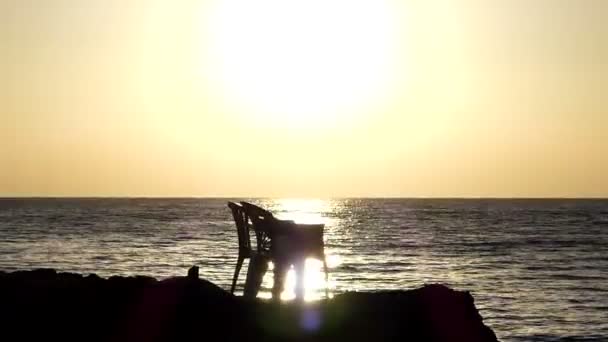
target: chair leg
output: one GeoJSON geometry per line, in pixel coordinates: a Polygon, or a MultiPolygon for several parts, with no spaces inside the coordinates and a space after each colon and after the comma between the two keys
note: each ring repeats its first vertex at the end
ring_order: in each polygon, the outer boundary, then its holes
{"type": "Polygon", "coordinates": [[[235,294],[234,293],[236,286],[238,276],[241,269],[244,261],[244,257],[240,256],[239,255],[237,262],[231,288],[231,294],[235,294]]]}
{"type": "Polygon", "coordinates": [[[326,298],[329,298],[329,290],[328,292],[329,284],[329,276],[327,263],[325,257],[323,259],[323,266],[325,274],[325,294],[326,298]]]}
{"type": "Polygon", "coordinates": [[[266,257],[258,255],[256,255],[250,258],[249,267],[247,272],[247,276],[243,293],[243,297],[248,298],[256,298],[262,283],[264,275],[268,268],[268,261],[266,257]]]}
{"type": "Polygon", "coordinates": [[[290,264],[283,260],[273,259],[274,266],[273,275],[273,286],[271,292],[273,301],[280,301],[280,296],[284,289],[286,274],[289,268],[290,264]]]}

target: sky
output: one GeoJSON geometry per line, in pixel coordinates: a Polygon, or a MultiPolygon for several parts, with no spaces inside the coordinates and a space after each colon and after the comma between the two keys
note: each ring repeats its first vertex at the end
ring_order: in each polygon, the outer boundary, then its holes
{"type": "Polygon", "coordinates": [[[608,197],[608,1],[599,0],[508,0],[416,1],[352,0],[168,1],[148,0],[0,0],[0,196],[397,197],[608,197]]]}

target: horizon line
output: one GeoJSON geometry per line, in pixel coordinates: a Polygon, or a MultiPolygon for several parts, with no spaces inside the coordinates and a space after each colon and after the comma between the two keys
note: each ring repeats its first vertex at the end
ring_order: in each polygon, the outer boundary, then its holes
{"type": "Polygon", "coordinates": [[[416,196],[339,196],[327,197],[321,196],[317,197],[305,196],[214,196],[120,196],[6,196],[0,195],[0,200],[15,199],[235,199],[239,198],[246,199],[306,199],[310,200],[317,199],[325,200],[340,199],[400,199],[423,200],[608,200],[608,197],[594,196],[557,196],[553,197],[535,196],[515,196],[511,197],[507,196],[416,196]]]}

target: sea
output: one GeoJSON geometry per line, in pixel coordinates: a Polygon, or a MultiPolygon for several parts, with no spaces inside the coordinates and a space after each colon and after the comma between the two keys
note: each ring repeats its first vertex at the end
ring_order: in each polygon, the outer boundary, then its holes
{"type": "MultiPolygon", "coordinates": [[[[46,198],[12,199],[0,199],[0,270],[9,271],[42,268],[54,268],[62,272],[93,273],[106,277],[114,275],[146,275],[161,278],[185,274],[192,265],[200,266],[200,276],[229,291],[237,258],[237,231],[226,201],[249,201],[268,209],[280,218],[306,223],[324,223],[325,248],[329,267],[329,283],[325,283],[319,261],[308,260],[305,275],[306,299],[324,298],[326,286],[332,296],[349,291],[372,291],[419,288],[425,284],[440,283],[472,294],[486,325],[493,329],[500,341],[608,341],[608,200],[534,199],[228,199],[187,198],[183,199],[101,198],[46,198]]],[[[267,297],[272,286],[272,271],[265,276],[260,296],[267,297]]],[[[295,274],[289,273],[284,298],[289,299],[295,274]]],[[[238,281],[237,293],[241,292],[247,268],[245,264],[238,281]]]]}

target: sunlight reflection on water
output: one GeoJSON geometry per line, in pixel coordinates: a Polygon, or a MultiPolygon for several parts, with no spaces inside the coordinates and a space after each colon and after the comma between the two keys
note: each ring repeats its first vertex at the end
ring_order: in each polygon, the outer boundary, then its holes
{"type": "Polygon", "coordinates": [[[292,220],[298,223],[307,223],[312,224],[321,223],[326,224],[328,219],[324,214],[332,211],[332,207],[330,201],[315,199],[278,199],[264,204],[267,204],[267,208],[274,213],[277,218],[292,220]]]}
{"type": "MultiPolygon", "coordinates": [[[[278,199],[264,202],[262,205],[273,213],[278,219],[292,220],[297,223],[316,224],[326,224],[325,232],[327,232],[327,228],[328,224],[331,220],[324,214],[329,213],[333,210],[331,201],[317,199],[278,199]]],[[[304,284],[305,289],[304,296],[304,300],[309,301],[321,299],[324,295],[326,287],[329,289],[329,298],[333,297],[333,291],[336,285],[330,276],[328,283],[326,283],[321,260],[309,258],[305,261],[304,284]]],[[[285,282],[285,289],[281,295],[281,300],[290,300],[295,299],[296,274],[293,268],[288,271],[285,282]]],[[[271,298],[271,293],[267,290],[272,287],[273,281],[273,268],[272,265],[263,280],[262,289],[259,295],[260,298],[271,298]]],[[[340,257],[327,248],[325,249],[326,261],[330,270],[336,267],[340,264],[340,257]]],[[[327,240],[327,234],[324,233],[324,239],[327,240]]]]}

